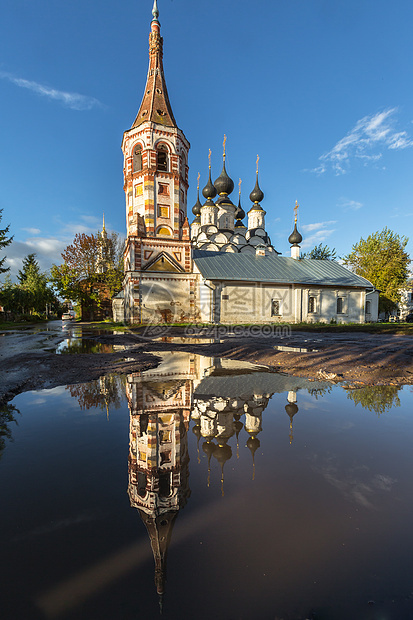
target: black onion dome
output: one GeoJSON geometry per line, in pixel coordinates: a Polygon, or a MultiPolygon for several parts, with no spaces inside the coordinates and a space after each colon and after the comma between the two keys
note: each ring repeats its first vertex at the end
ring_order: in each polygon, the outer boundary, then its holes
{"type": "Polygon", "coordinates": [[[202,206],[199,199],[199,188],[198,190],[197,197],[197,201],[193,207],[192,209],[192,213],[196,216],[198,216],[200,215],[202,206]]]}
{"type": "Polygon", "coordinates": [[[211,179],[211,168],[209,168],[209,176],[207,184],[203,189],[202,192],[203,196],[207,199],[211,199],[215,197],[217,193],[217,192],[211,179]]]}
{"type": "Polygon", "coordinates": [[[258,178],[258,174],[257,172],[256,182],[255,186],[253,190],[250,195],[250,200],[254,203],[258,203],[262,201],[264,197],[264,193],[262,191],[259,186],[258,178]]]}
{"type": "Polygon", "coordinates": [[[301,243],[303,238],[302,239],[302,235],[298,232],[297,228],[297,224],[295,223],[293,232],[291,234],[288,239],[289,243],[292,245],[296,245],[301,243]]]}
{"type": "Polygon", "coordinates": [[[238,206],[235,213],[235,218],[238,220],[242,220],[244,217],[245,219],[245,212],[242,208],[241,204],[241,200],[239,197],[239,201],[238,206]]]}
{"type": "Polygon", "coordinates": [[[226,171],[225,164],[224,160],[222,172],[219,177],[215,180],[214,184],[216,191],[220,194],[229,194],[233,191],[234,187],[234,183],[232,179],[228,175],[226,171]]]}
{"type": "Polygon", "coordinates": [[[297,405],[294,403],[289,403],[285,406],[285,410],[289,417],[292,418],[298,411],[299,410],[297,405]]]}
{"type": "Polygon", "coordinates": [[[247,448],[248,447],[252,454],[254,457],[254,455],[256,451],[260,446],[260,442],[258,438],[253,436],[252,437],[250,436],[246,443],[247,448]]]}

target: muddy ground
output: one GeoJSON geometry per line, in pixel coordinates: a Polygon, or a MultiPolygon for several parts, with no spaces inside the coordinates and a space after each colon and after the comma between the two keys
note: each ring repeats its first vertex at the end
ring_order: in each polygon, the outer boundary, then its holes
{"type": "Polygon", "coordinates": [[[67,335],[62,333],[61,328],[48,330],[40,328],[0,333],[0,402],[5,402],[24,391],[88,381],[112,372],[123,373],[137,372],[157,365],[160,359],[155,353],[167,350],[181,350],[213,357],[224,357],[263,364],[279,371],[302,377],[343,382],[351,387],[360,387],[364,385],[400,385],[413,383],[413,337],[403,335],[381,335],[365,333],[327,333],[293,332],[288,338],[275,335],[262,336],[246,331],[241,336],[228,333],[224,334],[204,329],[192,334],[192,338],[197,337],[197,342],[176,340],[185,333],[179,328],[170,328],[159,335],[141,331],[118,333],[99,333],[84,324],[84,338],[92,338],[102,343],[121,346],[125,350],[105,353],[66,355],[56,355],[56,347],[67,335]]]}

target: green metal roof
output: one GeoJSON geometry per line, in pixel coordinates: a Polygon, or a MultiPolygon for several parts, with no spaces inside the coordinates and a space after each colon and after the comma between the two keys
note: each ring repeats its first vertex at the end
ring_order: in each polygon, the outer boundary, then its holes
{"type": "Polygon", "coordinates": [[[304,259],[300,260],[275,255],[259,256],[248,254],[219,252],[195,249],[193,256],[196,265],[204,278],[210,280],[244,281],[299,284],[315,286],[320,285],[342,287],[375,288],[368,280],[351,272],[346,268],[335,261],[325,260],[304,259]]]}

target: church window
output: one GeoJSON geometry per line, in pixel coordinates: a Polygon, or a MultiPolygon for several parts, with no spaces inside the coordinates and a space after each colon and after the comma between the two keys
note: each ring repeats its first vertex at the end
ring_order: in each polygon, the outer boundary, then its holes
{"type": "Polygon", "coordinates": [[[170,236],[172,234],[170,229],[165,227],[161,227],[157,230],[157,234],[161,235],[170,236]]]}
{"type": "Polygon", "coordinates": [[[159,109],[157,109],[157,113],[161,116],[165,116],[166,114],[163,110],[159,109]]]}
{"type": "Polygon", "coordinates": [[[143,472],[138,472],[138,485],[137,483],[138,491],[138,495],[143,498],[146,494],[147,478],[146,474],[142,473],[143,472]]]}
{"type": "Polygon", "coordinates": [[[157,88],[156,91],[158,94],[162,94],[162,90],[159,88],[157,88]]]}
{"type": "Polygon", "coordinates": [[[135,187],[135,197],[138,197],[143,195],[143,183],[138,183],[135,187]]]}
{"type": "Polygon", "coordinates": [[[281,304],[280,300],[276,299],[272,299],[271,302],[271,316],[281,316],[281,304]]]}
{"type": "Polygon", "coordinates": [[[366,306],[365,310],[366,314],[371,314],[371,301],[369,300],[366,301],[366,306]]]}
{"type": "Polygon", "coordinates": [[[159,183],[158,188],[158,194],[169,196],[170,192],[169,191],[169,185],[164,183],[159,183]]]}
{"type": "Polygon", "coordinates": [[[168,154],[167,149],[164,145],[160,145],[158,148],[157,153],[157,170],[167,172],[168,170],[168,154]]]}
{"type": "Polygon", "coordinates": [[[171,493],[171,478],[169,473],[162,473],[159,477],[159,493],[160,497],[169,497],[171,493]]]}
{"type": "MultiPolygon", "coordinates": [[[[160,204],[158,204],[158,217],[169,218],[169,206],[160,204]]],[[[160,234],[164,234],[166,233],[162,233],[159,231],[160,234]]],[[[169,232],[165,234],[169,234],[169,232]]]]}
{"type": "Polygon", "coordinates": [[[343,297],[338,297],[337,300],[337,314],[343,314],[344,312],[344,301],[343,297]]]}
{"type": "Polygon", "coordinates": [[[138,145],[134,148],[133,153],[133,172],[141,171],[142,169],[142,146],[138,145]]]}
{"type": "Polygon", "coordinates": [[[160,465],[161,465],[172,462],[171,461],[171,452],[172,451],[168,450],[160,453],[160,465]]]}
{"type": "Polygon", "coordinates": [[[310,296],[308,302],[308,313],[315,313],[316,311],[316,297],[312,296],[310,296]]]}
{"type": "Polygon", "coordinates": [[[147,456],[145,452],[139,451],[139,460],[145,462],[146,462],[147,458],[147,456]]]}
{"type": "Polygon", "coordinates": [[[159,438],[161,443],[170,443],[172,438],[172,431],[170,430],[160,430],[159,433],[159,438]]]}

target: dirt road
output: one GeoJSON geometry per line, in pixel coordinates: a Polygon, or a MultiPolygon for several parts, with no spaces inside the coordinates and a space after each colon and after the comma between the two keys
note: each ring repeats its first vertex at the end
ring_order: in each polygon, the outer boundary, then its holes
{"type": "Polygon", "coordinates": [[[71,355],[57,355],[56,350],[61,342],[70,336],[70,331],[64,329],[61,322],[51,322],[47,326],[0,333],[0,401],[6,401],[23,391],[73,383],[85,382],[111,372],[126,373],[134,372],[158,365],[159,359],[155,352],[167,350],[182,350],[212,357],[225,357],[264,364],[290,374],[310,378],[345,382],[356,387],[364,385],[397,385],[413,383],[413,339],[409,336],[360,333],[331,333],[293,332],[288,338],[275,335],[261,337],[255,333],[244,332],[242,336],[237,336],[202,330],[192,335],[198,338],[182,340],[183,330],[174,327],[163,332],[161,336],[151,337],[138,332],[112,333],[103,333],[86,325],[76,325],[71,329],[82,330],[81,339],[92,339],[108,346],[106,352],[71,355]]]}

